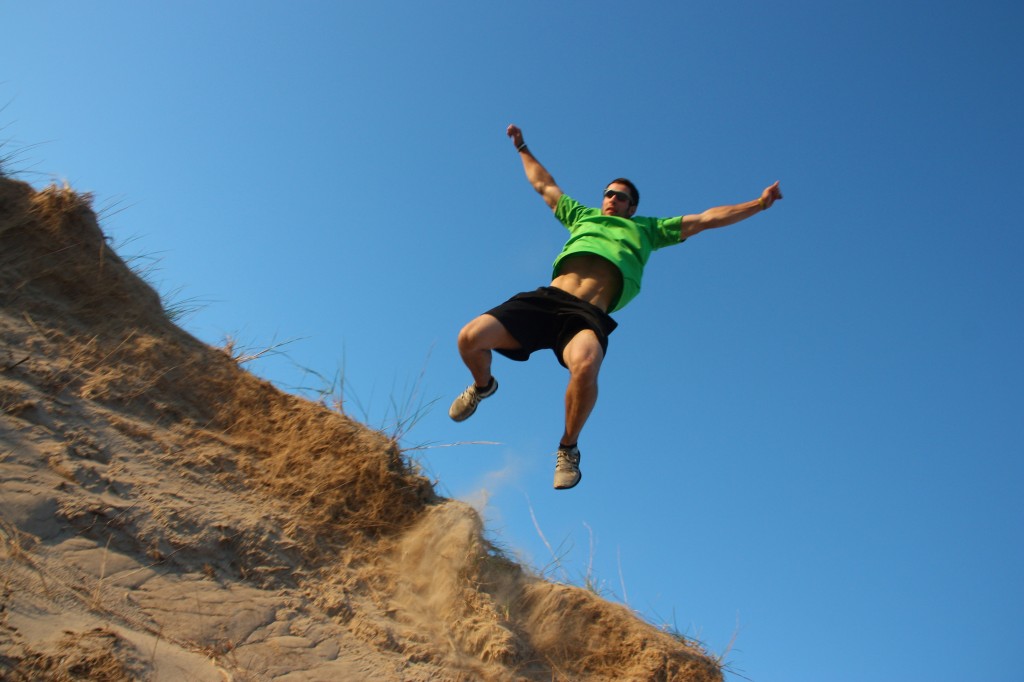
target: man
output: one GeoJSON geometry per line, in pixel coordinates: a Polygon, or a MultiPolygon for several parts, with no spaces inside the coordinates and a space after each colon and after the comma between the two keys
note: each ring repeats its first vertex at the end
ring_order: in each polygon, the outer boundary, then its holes
{"type": "Polygon", "coordinates": [[[474,413],[480,401],[493,395],[499,386],[491,372],[492,350],[514,360],[525,361],[532,352],[549,347],[570,373],[565,398],[565,427],[557,449],[554,488],[571,489],[581,480],[578,438],[598,398],[598,374],[608,348],[608,336],[618,324],[607,314],[620,309],[639,293],[643,268],[653,250],[680,243],[704,230],[734,224],[768,208],[782,197],[778,181],[763,190],[759,198],[745,203],[708,209],[700,214],[666,218],[634,217],[640,197],[636,187],[626,178],[616,179],[606,187],[600,209],[585,207],[563,193],[550,174],[529,150],[518,127],[512,124],[506,130],[521,158],[527,179],[571,234],[554,264],[552,283],[533,292],[524,292],[471,321],[459,332],[458,350],[475,381],[451,404],[450,418],[462,422],[474,413]]]}

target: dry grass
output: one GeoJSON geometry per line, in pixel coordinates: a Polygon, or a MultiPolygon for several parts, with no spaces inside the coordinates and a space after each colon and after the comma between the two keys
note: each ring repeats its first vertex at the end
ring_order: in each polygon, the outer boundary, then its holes
{"type": "Polygon", "coordinates": [[[134,665],[131,650],[114,632],[104,628],[95,628],[85,632],[66,632],[54,653],[45,653],[34,650],[30,647],[24,647],[14,664],[4,671],[11,682],[37,682],[44,679],[53,682],[130,682],[139,679],[139,671],[144,668],[140,665],[134,665]]]}
{"type": "Polygon", "coordinates": [[[0,201],[23,203],[22,210],[12,212],[24,222],[7,219],[0,226],[0,235],[9,246],[1,257],[5,303],[19,305],[31,319],[60,319],[59,328],[33,322],[47,341],[66,349],[65,360],[51,367],[44,381],[53,395],[64,393],[148,410],[155,418],[185,420],[204,429],[224,433],[240,454],[238,466],[254,485],[275,498],[288,500],[304,513],[297,515],[310,550],[327,534],[373,535],[398,529],[435,497],[428,481],[414,474],[395,443],[336,412],[285,393],[238,367],[237,359],[215,352],[177,327],[161,307],[159,295],[109,249],[88,206],[92,198],[55,185],[35,194],[5,180],[0,201]]]}

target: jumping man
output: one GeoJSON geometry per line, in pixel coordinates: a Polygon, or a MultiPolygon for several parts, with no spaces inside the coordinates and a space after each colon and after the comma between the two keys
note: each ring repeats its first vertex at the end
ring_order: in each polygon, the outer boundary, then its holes
{"type": "Polygon", "coordinates": [[[587,208],[562,192],[551,175],[528,148],[518,127],[512,124],[506,130],[522,160],[527,179],[569,232],[569,238],[554,263],[551,285],[517,295],[469,322],[458,334],[458,349],[475,382],[452,402],[449,414],[454,421],[463,421],[473,414],[482,399],[492,396],[499,386],[491,371],[493,350],[513,360],[526,361],[535,350],[552,349],[558,360],[570,373],[565,398],[565,425],[556,456],[554,488],[572,489],[581,479],[578,438],[596,403],[598,392],[598,374],[608,348],[608,337],[618,324],[608,314],[621,309],[639,293],[644,266],[654,250],[682,242],[704,230],[735,224],[771,207],[782,196],[778,181],[763,190],[758,199],[740,204],[711,208],[699,214],[665,218],[635,217],[640,195],[633,183],[623,177],[612,181],[604,190],[601,208],[587,208]]]}

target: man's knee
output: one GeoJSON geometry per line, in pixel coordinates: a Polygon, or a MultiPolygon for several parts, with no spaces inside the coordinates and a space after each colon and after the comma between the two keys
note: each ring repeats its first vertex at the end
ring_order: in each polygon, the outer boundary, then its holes
{"type": "Polygon", "coordinates": [[[465,348],[470,346],[474,337],[473,328],[473,322],[470,322],[463,327],[458,334],[457,339],[457,343],[460,348],[465,348]]]}
{"type": "Polygon", "coordinates": [[[563,358],[571,375],[582,380],[596,380],[599,371],[604,357],[604,350],[595,333],[591,330],[583,330],[573,338],[563,351],[563,358]]]}
{"type": "Polygon", "coordinates": [[[480,331],[479,317],[465,325],[459,332],[457,340],[458,347],[463,350],[475,349],[480,337],[480,331]]]}

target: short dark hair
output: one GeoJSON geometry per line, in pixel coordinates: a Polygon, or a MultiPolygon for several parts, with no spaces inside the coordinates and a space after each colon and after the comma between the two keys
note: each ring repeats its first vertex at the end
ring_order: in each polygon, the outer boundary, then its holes
{"type": "Polygon", "coordinates": [[[633,182],[625,178],[618,178],[608,183],[606,187],[616,183],[624,185],[628,187],[632,195],[633,199],[632,206],[638,206],[640,197],[639,192],[633,182]]]}

